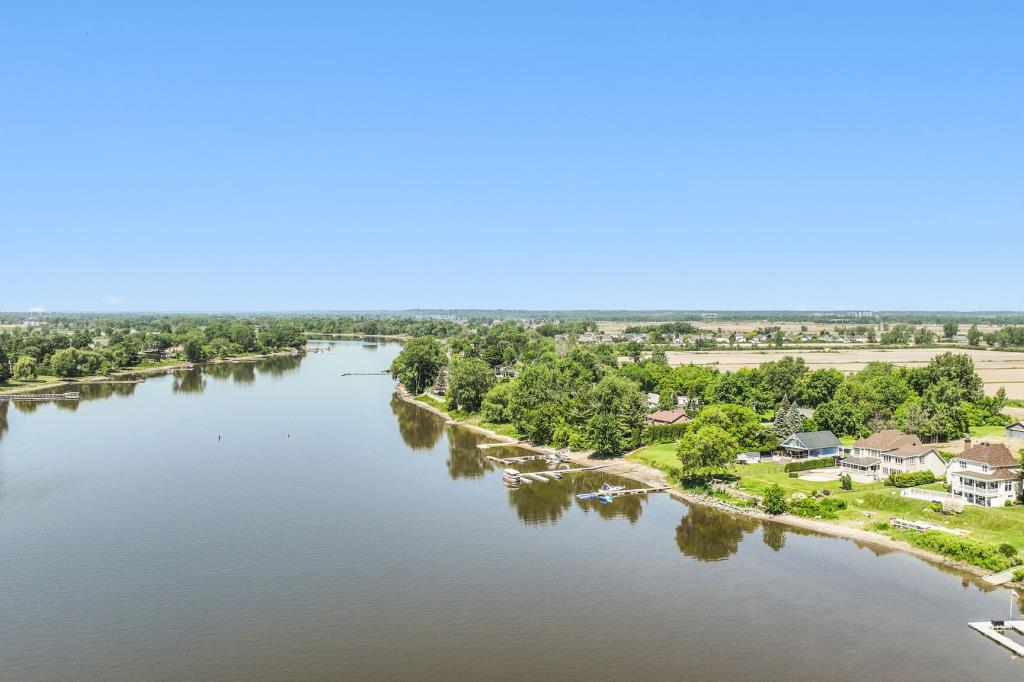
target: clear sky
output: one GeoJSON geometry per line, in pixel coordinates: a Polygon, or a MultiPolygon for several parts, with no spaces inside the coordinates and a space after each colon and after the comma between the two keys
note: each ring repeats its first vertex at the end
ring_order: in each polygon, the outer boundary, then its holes
{"type": "Polygon", "coordinates": [[[285,310],[431,307],[524,308],[1024,309],[1024,2],[631,2],[375,2],[354,3],[0,3],[0,310],[285,310]]]}

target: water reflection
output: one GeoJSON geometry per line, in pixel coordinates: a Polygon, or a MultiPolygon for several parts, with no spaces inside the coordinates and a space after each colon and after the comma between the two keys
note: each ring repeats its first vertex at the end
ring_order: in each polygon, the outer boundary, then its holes
{"type": "Polygon", "coordinates": [[[197,367],[187,370],[176,371],[173,375],[172,391],[176,393],[195,394],[200,394],[205,390],[206,384],[206,380],[202,369],[197,367]]]}
{"type": "Polygon", "coordinates": [[[255,382],[256,372],[256,364],[252,362],[239,362],[235,363],[220,363],[209,365],[204,367],[205,373],[212,378],[225,381],[230,379],[237,384],[249,384],[255,382]]]}
{"type": "Polygon", "coordinates": [[[491,465],[477,445],[485,440],[483,436],[468,429],[455,427],[449,427],[446,434],[449,446],[449,457],[447,463],[449,475],[453,479],[480,478],[490,469],[491,465]]]}
{"type": "Polygon", "coordinates": [[[774,551],[778,552],[784,548],[786,539],[786,532],[781,524],[769,522],[762,523],[762,539],[764,543],[774,551]]]}
{"type": "MultiPolygon", "coordinates": [[[[631,523],[638,522],[647,495],[617,497],[612,502],[605,504],[595,499],[580,500],[575,497],[579,493],[596,491],[602,483],[610,482],[629,486],[631,482],[597,472],[584,472],[566,475],[562,480],[543,483],[522,484],[519,488],[509,490],[509,500],[521,521],[529,525],[542,525],[556,523],[574,503],[585,512],[595,512],[603,519],[625,518],[631,523]]],[[[541,462],[536,466],[516,465],[522,471],[547,469],[541,462]]]]}
{"type": "MultiPolygon", "coordinates": [[[[683,554],[701,561],[721,561],[735,554],[744,535],[752,533],[759,525],[758,521],[747,517],[737,516],[703,505],[693,505],[688,508],[688,512],[682,519],[676,529],[676,539],[678,547],[683,554]]],[[[776,536],[770,536],[776,542],[776,536]]]]}
{"type": "Polygon", "coordinates": [[[277,355],[263,359],[256,363],[256,368],[261,375],[267,375],[273,378],[280,378],[299,369],[301,363],[305,356],[301,354],[294,355],[277,355]]]}
{"type": "Polygon", "coordinates": [[[0,441],[2,441],[5,434],[9,430],[8,412],[10,401],[0,401],[0,441]]]}
{"type": "Polygon", "coordinates": [[[392,412],[397,419],[399,431],[404,442],[411,448],[417,450],[425,450],[434,448],[444,431],[444,423],[440,418],[424,409],[409,404],[393,395],[390,405],[392,412]]]}

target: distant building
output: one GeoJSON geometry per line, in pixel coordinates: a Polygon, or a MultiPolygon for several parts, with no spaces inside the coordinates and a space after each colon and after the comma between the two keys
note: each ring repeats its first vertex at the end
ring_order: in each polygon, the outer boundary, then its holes
{"type": "Polygon", "coordinates": [[[494,373],[497,378],[514,378],[518,375],[518,371],[511,365],[499,365],[494,368],[494,373]]]}
{"type": "Polygon", "coordinates": [[[657,407],[660,402],[660,394],[651,392],[646,394],[646,401],[648,408],[652,409],[657,407]]]}
{"type": "Polygon", "coordinates": [[[818,431],[814,432],[798,432],[788,437],[780,444],[780,448],[788,456],[799,459],[835,456],[839,456],[840,443],[837,437],[830,431],[818,431]]]}
{"type": "Polygon", "coordinates": [[[648,415],[647,419],[648,423],[655,425],[682,424],[689,422],[692,419],[680,408],[675,410],[661,410],[648,415]]]}
{"type": "Polygon", "coordinates": [[[949,463],[947,477],[952,494],[967,503],[988,507],[1004,506],[1006,502],[1019,499],[1021,492],[1021,464],[1004,444],[986,443],[972,444],[970,439],[965,439],[965,451],[949,463]]]}
{"type": "Polygon", "coordinates": [[[1024,422],[1019,421],[1006,426],[1006,438],[1010,441],[1024,441],[1024,422]]]}

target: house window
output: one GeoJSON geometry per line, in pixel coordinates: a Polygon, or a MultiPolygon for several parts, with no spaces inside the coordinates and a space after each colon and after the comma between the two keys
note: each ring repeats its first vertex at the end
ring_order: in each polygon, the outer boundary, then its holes
{"type": "Polygon", "coordinates": [[[1012,492],[1013,490],[1013,482],[1011,481],[1006,481],[1004,485],[1004,490],[1007,492],[1012,492]]]}
{"type": "Polygon", "coordinates": [[[959,465],[962,469],[966,469],[967,465],[966,461],[964,460],[958,460],[959,465]]]}
{"type": "Polygon", "coordinates": [[[987,464],[983,464],[982,467],[981,466],[983,472],[988,472],[989,470],[989,468],[987,464]]]}

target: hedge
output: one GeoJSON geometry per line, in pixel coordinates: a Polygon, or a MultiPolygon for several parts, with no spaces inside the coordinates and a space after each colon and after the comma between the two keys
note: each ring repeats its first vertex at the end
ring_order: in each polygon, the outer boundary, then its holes
{"type": "Polygon", "coordinates": [[[681,438],[687,431],[688,424],[653,424],[647,426],[644,432],[644,441],[650,443],[658,443],[673,442],[681,438]]]}
{"type": "Polygon", "coordinates": [[[789,472],[793,472],[821,468],[827,468],[835,465],[835,458],[831,457],[825,457],[816,459],[796,460],[785,464],[784,471],[789,472]]]}
{"type": "Polygon", "coordinates": [[[936,478],[932,472],[927,470],[915,472],[896,474],[890,474],[885,481],[886,486],[901,488],[906,488],[935,482],[936,478]]]}

